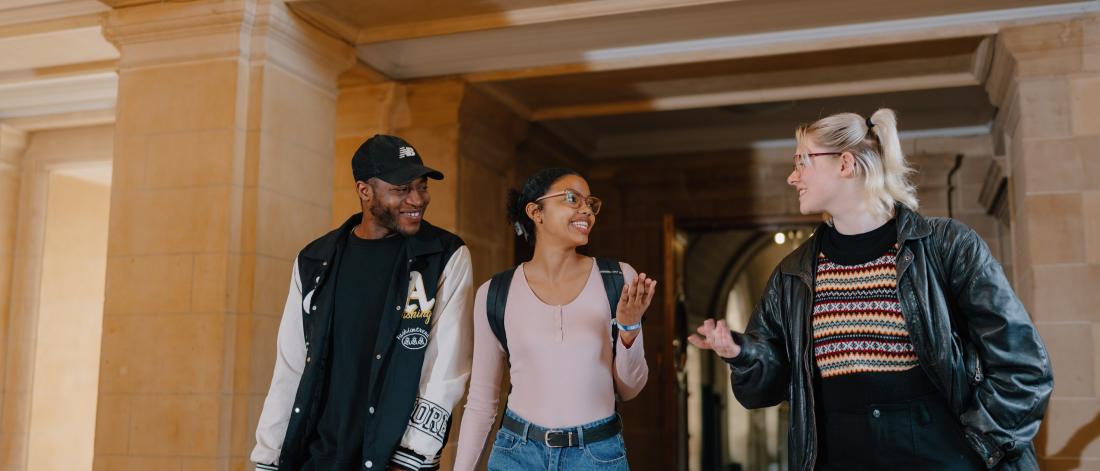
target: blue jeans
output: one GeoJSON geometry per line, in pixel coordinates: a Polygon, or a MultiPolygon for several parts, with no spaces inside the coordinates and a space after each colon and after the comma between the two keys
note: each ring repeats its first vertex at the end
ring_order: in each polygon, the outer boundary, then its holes
{"type": "MultiPolygon", "coordinates": [[[[624,442],[621,434],[596,442],[586,442],[581,432],[579,447],[550,448],[544,443],[528,439],[507,429],[501,428],[497,432],[487,466],[489,471],[526,471],[530,470],[565,471],[625,471],[629,469],[626,457],[624,442]]],[[[580,427],[592,427],[614,420],[614,416],[583,425],[580,427]]],[[[505,410],[507,415],[525,424],[531,424],[510,410],[505,410]]]]}

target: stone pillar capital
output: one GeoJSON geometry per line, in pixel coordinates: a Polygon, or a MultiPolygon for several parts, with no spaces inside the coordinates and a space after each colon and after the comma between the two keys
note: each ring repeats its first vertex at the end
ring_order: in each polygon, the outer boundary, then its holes
{"type": "Polygon", "coordinates": [[[292,14],[283,0],[200,0],[178,3],[153,3],[115,9],[103,17],[104,36],[121,50],[119,67],[123,69],[168,63],[223,59],[245,59],[251,62],[270,61],[335,93],[335,78],[355,63],[354,49],[343,41],[329,36],[292,14]]]}
{"type": "Polygon", "coordinates": [[[250,47],[250,60],[270,62],[308,80],[317,86],[327,90],[334,96],[338,91],[337,83],[340,75],[357,63],[354,48],[342,40],[331,36],[314,27],[291,12],[283,0],[258,0],[253,23],[250,47]]]}
{"type": "Polygon", "coordinates": [[[0,123],[0,170],[10,169],[14,169],[18,168],[27,144],[27,136],[25,131],[19,129],[4,123],[0,123]]]}
{"type": "Polygon", "coordinates": [[[993,128],[995,147],[998,152],[1005,152],[1005,137],[1012,134],[1019,125],[1021,117],[1019,89],[1023,84],[1063,77],[1074,77],[1093,74],[1100,70],[1100,15],[1092,14],[1044,23],[1015,25],[1002,29],[995,38],[993,56],[985,86],[992,104],[999,109],[993,128]]]}
{"type": "Polygon", "coordinates": [[[246,0],[201,0],[190,2],[145,4],[115,9],[103,16],[103,32],[106,39],[115,45],[121,51],[120,68],[186,60],[202,60],[223,57],[236,57],[241,53],[241,35],[251,24],[256,11],[254,2],[246,0]]]}

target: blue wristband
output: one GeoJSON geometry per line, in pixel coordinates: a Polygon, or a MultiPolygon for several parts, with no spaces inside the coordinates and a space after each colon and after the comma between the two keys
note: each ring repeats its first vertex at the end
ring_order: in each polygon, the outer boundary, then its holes
{"type": "Polygon", "coordinates": [[[634,324],[628,325],[624,325],[618,322],[617,318],[614,323],[619,330],[624,331],[634,331],[642,329],[642,324],[640,321],[634,324]]]}

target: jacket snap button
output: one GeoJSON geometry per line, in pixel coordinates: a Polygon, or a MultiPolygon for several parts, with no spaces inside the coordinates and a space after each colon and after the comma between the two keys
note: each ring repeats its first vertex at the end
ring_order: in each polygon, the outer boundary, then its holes
{"type": "Polygon", "coordinates": [[[369,460],[365,462],[364,465],[368,469],[373,467],[373,465],[372,461],[369,460]]]}
{"type": "Polygon", "coordinates": [[[395,310],[398,311],[402,310],[400,305],[396,305],[398,306],[395,306],[395,310]]]}
{"type": "Polygon", "coordinates": [[[881,414],[880,410],[876,409],[874,410],[873,410],[872,414],[875,418],[879,418],[881,415],[881,414]]]}
{"type": "Polygon", "coordinates": [[[376,359],[379,360],[383,359],[382,358],[382,355],[378,354],[377,356],[376,354],[376,359]]]}
{"type": "Polygon", "coordinates": [[[294,409],[295,414],[296,413],[300,413],[300,408],[296,407],[294,409]]]}
{"type": "Polygon", "coordinates": [[[327,266],[328,262],[326,261],[322,263],[323,266],[327,266]]]}
{"type": "Polygon", "coordinates": [[[372,414],[376,413],[375,412],[375,408],[374,407],[370,407],[369,409],[369,413],[372,414]]]}

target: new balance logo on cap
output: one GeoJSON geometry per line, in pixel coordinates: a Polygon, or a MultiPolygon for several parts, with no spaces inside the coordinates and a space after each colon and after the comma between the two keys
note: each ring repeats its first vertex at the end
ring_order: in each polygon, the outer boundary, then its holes
{"type": "Polygon", "coordinates": [[[412,156],[416,156],[415,150],[411,147],[399,147],[399,158],[403,158],[412,156]]]}

